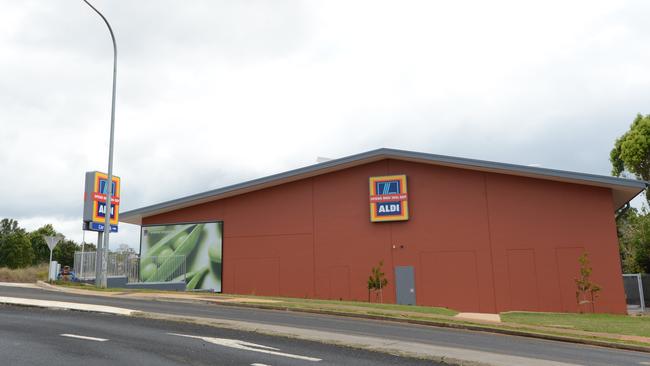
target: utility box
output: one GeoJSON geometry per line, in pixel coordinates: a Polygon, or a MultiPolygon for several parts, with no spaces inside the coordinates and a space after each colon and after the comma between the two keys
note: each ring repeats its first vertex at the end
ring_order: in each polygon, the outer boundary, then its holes
{"type": "Polygon", "coordinates": [[[50,264],[50,269],[48,277],[48,280],[53,281],[57,279],[57,277],[59,270],[60,267],[57,261],[52,261],[50,264]]]}

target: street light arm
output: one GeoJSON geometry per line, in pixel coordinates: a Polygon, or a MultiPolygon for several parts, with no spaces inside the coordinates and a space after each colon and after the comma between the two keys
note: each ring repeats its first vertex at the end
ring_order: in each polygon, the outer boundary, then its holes
{"type": "Polygon", "coordinates": [[[99,11],[91,4],[86,0],[81,0],[83,1],[94,11],[100,16],[107,26],[112,40],[113,45],[114,57],[114,63],[116,66],[116,58],[117,52],[116,43],[114,35],[112,28],[107,20],[101,12],[99,11]]]}
{"type": "MultiPolygon", "coordinates": [[[[109,31],[111,37],[113,48],[114,57],[113,58],[113,87],[113,100],[115,97],[116,76],[117,70],[117,51],[116,42],[115,38],[114,33],[110,24],[103,14],[91,4],[86,0],[82,0],[94,11],[100,16],[106,25],[109,31]]],[[[114,115],[114,99],[113,101],[112,115],[114,115]]]]}

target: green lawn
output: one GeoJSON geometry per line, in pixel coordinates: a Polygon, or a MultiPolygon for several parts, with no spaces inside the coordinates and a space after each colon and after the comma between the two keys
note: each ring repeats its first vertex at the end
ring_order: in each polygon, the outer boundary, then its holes
{"type": "Polygon", "coordinates": [[[533,325],[548,326],[567,329],[571,329],[616,334],[650,337],[650,317],[646,316],[636,316],[601,314],[581,314],[547,313],[511,312],[501,313],[502,321],[522,324],[533,325]]]}
{"type": "Polygon", "coordinates": [[[276,305],[300,308],[323,308],[327,309],[346,308],[357,308],[360,310],[383,310],[393,312],[405,312],[426,314],[448,316],[453,316],[459,313],[450,309],[438,307],[417,306],[375,303],[351,301],[323,300],[290,298],[270,297],[266,297],[281,302],[276,305]]]}

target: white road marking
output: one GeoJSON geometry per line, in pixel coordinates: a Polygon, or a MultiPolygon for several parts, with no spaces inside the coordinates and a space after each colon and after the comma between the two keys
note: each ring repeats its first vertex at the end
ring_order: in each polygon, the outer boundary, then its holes
{"type": "Polygon", "coordinates": [[[65,337],[81,339],[86,340],[90,340],[94,341],[103,342],[108,341],[108,339],[91,337],[78,335],[70,334],[59,334],[64,337],[65,337]]]}
{"type": "Polygon", "coordinates": [[[18,283],[4,282],[0,282],[0,286],[7,287],[29,288],[37,288],[39,287],[32,283],[18,283]]]}
{"type": "Polygon", "coordinates": [[[93,312],[105,313],[119,315],[132,315],[136,311],[129,309],[99,305],[80,303],[76,303],[56,301],[41,300],[0,296],[0,303],[5,304],[22,305],[46,308],[52,308],[93,312]]]}
{"type": "Polygon", "coordinates": [[[638,363],[641,365],[650,365],[650,362],[647,362],[643,361],[638,363]]]}
{"type": "Polygon", "coordinates": [[[187,335],[172,333],[166,333],[168,334],[183,337],[200,339],[206,342],[227,347],[238,349],[269,354],[291,358],[308,361],[317,362],[323,360],[318,358],[298,355],[280,352],[278,348],[271,347],[252,343],[233,339],[217,338],[187,335]]]}
{"type": "Polygon", "coordinates": [[[259,363],[252,363],[251,366],[272,366],[270,365],[259,363]]]}

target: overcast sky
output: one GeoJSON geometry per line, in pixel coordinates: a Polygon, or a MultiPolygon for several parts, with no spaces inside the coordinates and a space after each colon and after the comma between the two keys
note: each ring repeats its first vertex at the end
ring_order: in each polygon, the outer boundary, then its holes
{"type": "MultiPolygon", "coordinates": [[[[382,147],[387,147],[609,175],[608,155],[615,139],[625,132],[637,113],[650,114],[649,1],[425,1],[175,1],[94,1],[113,26],[118,44],[118,68],[114,173],[122,177],[122,211],[315,163],[316,156],[340,157],[382,147]]],[[[49,222],[71,239],[80,241],[84,171],[107,169],[112,59],[111,41],[104,23],[80,0],[0,1],[0,217],[15,218],[30,231],[49,222]]],[[[139,227],[122,223],[119,234],[111,235],[111,249],[122,243],[139,247],[139,227]]]]}

